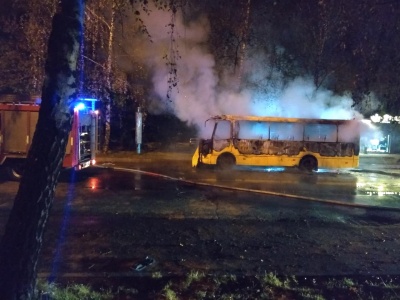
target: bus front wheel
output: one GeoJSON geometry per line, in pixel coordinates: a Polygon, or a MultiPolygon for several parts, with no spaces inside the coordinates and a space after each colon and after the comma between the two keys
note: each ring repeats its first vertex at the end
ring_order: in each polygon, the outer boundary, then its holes
{"type": "Polygon", "coordinates": [[[229,170],[233,168],[235,164],[235,159],[232,155],[226,154],[218,157],[217,161],[217,165],[220,170],[229,170]]]}
{"type": "Polygon", "coordinates": [[[318,169],[318,164],[316,158],[312,156],[306,156],[302,158],[299,165],[301,170],[305,170],[311,172],[314,170],[317,171],[318,169]]]}

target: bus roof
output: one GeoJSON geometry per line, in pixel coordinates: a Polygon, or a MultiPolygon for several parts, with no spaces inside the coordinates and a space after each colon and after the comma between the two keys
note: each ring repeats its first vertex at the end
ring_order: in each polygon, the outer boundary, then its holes
{"type": "Polygon", "coordinates": [[[208,120],[220,121],[218,120],[237,121],[246,121],[265,122],[288,123],[305,123],[328,124],[344,124],[349,123],[355,121],[355,119],[351,120],[337,119],[322,119],[300,118],[273,117],[267,116],[263,117],[257,116],[250,116],[228,115],[218,115],[213,117],[208,120]]]}

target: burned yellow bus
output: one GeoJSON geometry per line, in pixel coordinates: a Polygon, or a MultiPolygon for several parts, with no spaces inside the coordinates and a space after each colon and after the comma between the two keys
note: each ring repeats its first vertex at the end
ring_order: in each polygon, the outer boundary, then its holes
{"type": "Polygon", "coordinates": [[[351,168],[358,167],[359,161],[359,135],[358,120],[340,120],[293,118],[244,116],[220,115],[211,118],[206,121],[206,125],[211,122],[212,126],[211,137],[207,139],[200,139],[192,160],[192,166],[197,167],[201,165],[216,165],[222,169],[228,169],[236,165],[241,166],[267,166],[298,167],[303,170],[312,171],[321,168],[351,168]]]}

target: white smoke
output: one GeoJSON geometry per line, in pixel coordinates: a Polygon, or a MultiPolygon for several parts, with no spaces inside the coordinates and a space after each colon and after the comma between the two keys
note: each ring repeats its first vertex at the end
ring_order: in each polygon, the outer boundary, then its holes
{"type": "Polygon", "coordinates": [[[265,86],[261,89],[248,89],[237,92],[223,88],[226,78],[222,80],[216,76],[214,58],[207,48],[207,41],[210,28],[207,18],[203,16],[187,25],[183,23],[181,15],[178,13],[175,18],[174,34],[175,44],[171,44],[170,30],[171,18],[170,12],[153,9],[149,15],[142,14],[144,22],[153,42],[150,42],[147,36],[135,41],[136,46],[135,55],[147,63],[153,72],[152,79],[155,97],[150,102],[149,109],[156,111],[169,111],[173,113],[181,120],[196,125],[201,130],[205,120],[215,115],[228,114],[293,117],[336,119],[345,119],[362,118],[361,114],[352,108],[353,101],[349,95],[334,95],[330,90],[317,89],[310,78],[298,78],[288,83],[283,83],[281,74],[266,67],[266,59],[256,60],[248,60],[245,67],[247,77],[254,85],[265,86]],[[169,84],[170,70],[164,57],[171,57],[171,47],[177,47],[179,57],[176,61],[177,67],[178,84],[167,99],[169,84]],[[264,72],[270,72],[267,82],[264,72]]]}
{"type": "Polygon", "coordinates": [[[280,91],[274,91],[275,98],[268,97],[264,94],[258,95],[254,95],[255,103],[253,106],[253,113],[259,115],[269,115],[285,117],[312,118],[333,119],[345,119],[362,118],[361,114],[356,111],[352,108],[353,101],[349,95],[335,95],[332,91],[321,89],[316,89],[312,79],[302,78],[297,78],[290,82],[280,91]]]}

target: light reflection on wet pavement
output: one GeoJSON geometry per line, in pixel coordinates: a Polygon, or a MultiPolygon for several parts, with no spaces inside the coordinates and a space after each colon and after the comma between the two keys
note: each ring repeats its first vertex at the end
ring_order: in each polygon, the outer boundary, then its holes
{"type": "MultiPolygon", "coordinates": [[[[367,172],[360,170],[331,170],[323,169],[318,172],[308,173],[289,168],[240,168],[227,172],[217,170],[212,168],[202,169],[194,169],[184,163],[171,164],[167,166],[160,164],[156,165],[152,164],[117,163],[108,166],[132,171],[149,172],[171,178],[175,180],[179,180],[206,185],[264,192],[283,196],[287,195],[293,199],[297,196],[306,198],[355,204],[387,207],[400,208],[400,180],[396,175],[367,172]]],[[[143,176],[143,173],[135,176],[143,176]]],[[[141,185],[137,181],[136,186],[141,185]]]]}

